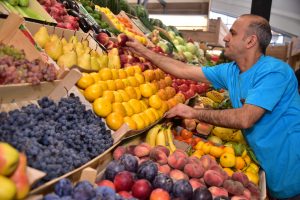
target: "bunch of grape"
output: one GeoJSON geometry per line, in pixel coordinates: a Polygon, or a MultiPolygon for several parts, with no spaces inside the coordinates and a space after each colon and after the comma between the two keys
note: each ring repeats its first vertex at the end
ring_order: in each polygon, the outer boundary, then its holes
{"type": "Polygon", "coordinates": [[[40,60],[37,59],[32,61],[28,61],[25,57],[24,52],[13,48],[14,47],[0,45],[0,84],[6,84],[27,83],[31,83],[35,85],[40,83],[42,81],[54,81],[57,77],[57,71],[53,64],[48,64],[44,63],[40,60]]]}
{"type": "Polygon", "coordinates": [[[5,55],[11,56],[17,60],[23,59],[25,58],[25,54],[23,50],[19,50],[10,45],[7,45],[0,43],[0,57],[4,56],[5,55]]]}
{"type": "MultiPolygon", "coordinates": [[[[72,184],[70,180],[68,179],[61,179],[54,187],[54,193],[51,193],[44,196],[43,200],[58,200],[62,199],[66,200],[78,200],[76,199],[85,200],[118,200],[125,200],[125,199],[115,192],[115,190],[107,186],[103,186],[93,187],[93,185],[87,181],[83,181],[79,182],[74,186],[72,184]]],[[[126,198],[126,200],[136,200],[138,199],[131,197],[133,198],[126,198]]]]}
{"type": "Polygon", "coordinates": [[[90,110],[86,110],[86,108],[74,94],[66,98],[62,98],[58,104],[46,97],[38,100],[39,107],[33,103],[18,110],[14,110],[7,113],[4,112],[0,113],[0,141],[4,141],[11,144],[20,151],[25,152],[27,156],[29,166],[38,169],[47,173],[47,174],[35,187],[46,182],[73,170],[99,155],[112,146],[113,142],[111,131],[106,129],[104,122],[90,110]]]}

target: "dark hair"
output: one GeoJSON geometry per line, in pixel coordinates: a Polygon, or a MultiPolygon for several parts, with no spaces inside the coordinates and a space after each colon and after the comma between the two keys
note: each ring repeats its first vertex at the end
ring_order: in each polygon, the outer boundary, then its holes
{"type": "Polygon", "coordinates": [[[267,46],[268,46],[270,42],[272,37],[271,28],[269,22],[261,16],[249,14],[246,14],[241,16],[242,17],[249,17],[253,19],[250,23],[248,27],[247,33],[248,35],[255,34],[257,37],[259,42],[259,46],[262,53],[265,54],[267,46]]]}

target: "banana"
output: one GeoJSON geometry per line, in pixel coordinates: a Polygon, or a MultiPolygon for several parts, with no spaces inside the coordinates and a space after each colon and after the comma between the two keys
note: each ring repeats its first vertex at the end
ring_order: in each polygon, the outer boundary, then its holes
{"type": "Polygon", "coordinates": [[[171,155],[176,149],[176,146],[174,145],[172,136],[171,127],[173,125],[169,125],[167,129],[166,129],[168,144],[170,151],[171,155]]]}
{"type": "Polygon", "coordinates": [[[228,141],[241,142],[239,143],[246,144],[242,133],[241,130],[238,130],[226,128],[215,126],[212,131],[212,134],[216,136],[217,136],[223,140],[228,141]]]}
{"type": "Polygon", "coordinates": [[[165,134],[165,128],[161,128],[156,137],[156,145],[155,143],[156,147],[158,145],[167,146],[165,134]]]}
{"type": "Polygon", "coordinates": [[[146,143],[147,143],[152,147],[154,147],[156,144],[156,139],[157,135],[161,128],[161,124],[159,124],[151,128],[148,132],[146,136],[146,143]]]}

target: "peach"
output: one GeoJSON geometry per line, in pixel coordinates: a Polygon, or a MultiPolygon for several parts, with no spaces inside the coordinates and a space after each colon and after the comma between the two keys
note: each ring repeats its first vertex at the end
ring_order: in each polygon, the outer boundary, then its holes
{"type": "Polygon", "coordinates": [[[186,164],[184,167],[184,173],[188,175],[191,178],[201,178],[203,175],[205,170],[204,169],[202,166],[203,165],[191,164],[186,164]]]}
{"type": "Polygon", "coordinates": [[[193,119],[183,119],[182,122],[183,127],[186,127],[184,128],[190,131],[192,131],[196,128],[196,124],[197,125],[195,120],[193,119]]]}
{"type": "Polygon", "coordinates": [[[218,196],[223,196],[228,197],[228,193],[227,190],[221,187],[212,186],[207,189],[211,192],[211,193],[213,197],[214,198],[218,196]]]}
{"type": "Polygon", "coordinates": [[[168,158],[165,153],[161,150],[154,148],[150,151],[150,158],[154,161],[160,164],[161,165],[167,164],[168,162],[168,158]]]}
{"type": "Polygon", "coordinates": [[[206,188],[206,185],[200,181],[200,180],[195,178],[191,178],[189,181],[193,189],[194,190],[198,188],[206,188]]]}
{"type": "Polygon", "coordinates": [[[126,148],[123,146],[119,146],[114,150],[113,155],[114,160],[119,160],[119,159],[122,155],[126,153],[126,148]]]}
{"type": "Polygon", "coordinates": [[[134,155],[134,150],[137,145],[130,145],[126,147],[127,154],[128,153],[129,153],[133,155],[134,155]]]}
{"type": "Polygon", "coordinates": [[[210,170],[218,171],[223,177],[224,180],[227,180],[229,177],[227,173],[223,170],[223,168],[218,165],[212,165],[210,168],[210,170]]]}
{"type": "Polygon", "coordinates": [[[251,194],[252,199],[256,199],[255,200],[260,198],[260,191],[258,187],[258,186],[251,182],[249,182],[248,186],[247,184],[247,188],[251,193],[251,194]]]}
{"type": "Polygon", "coordinates": [[[232,180],[241,182],[243,185],[243,186],[247,187],[249,183],[249,179],[248,178],[244,173],[240,172],[234,172],[231,178],[232,180]]]}
{"type": "Polygon", "coordinates": [[[170,154],[170,150],[166,147],[161,145],[158,145],[153,148],[156,149],[163,151],[166,155],[167,156],[171,155],[170,154]]]}
{"type": "Polygon", "coordinates": [[[188,155],[183,151],[179,149],[176,150],[172,153],[174,154],[171,154],[168,158],[168,164],[172,167],[176,169],[182,170],[186,164],[188,159],[188,155]]]}
{"type": "Polygon", "coordinates": [[[168,175],[169,175],[169,174],[171,170],[170,166],[167,164],[163,165],[161,165],[158,167],[158,171],[161,173],[168,175]]]}
{"type": "Polygon", "coordinates": [[[230,193],[228,194],[237,195],[243,195],[244,191],[245,188],[244,188],[243,184],[238,181],[230,180],[225,180],[223,184],[223,187],[230,193]]]}
{"type": "Polygon", "coordinates": [[[122,33],[118,35],[117,38],[118,42],[120,46],[125,46],[127,41],[128,41],[128,36],[126,34],[122,33]]]}
{"type": "Polygon", "coordinates": [[[242,195],[238,195],[240,196],[233,196],[232,195],[231,200],[248,200],[248,198],[242,195]]]}
{"type": "Polygon", "coordinates": [[[202,163],[198,157],[194,156],[190,156],[188,159],[187,165],[188,164],[192,164],[201,165],[202,167],[202,163]]]}
{"type": "Polygon", "coordinates": [[[151,146],[150,146],[146,143],[142,143],[138,145],[134,148],[134,152],[133,150],[135,156],[140,157],[148,156],[150,154],[151,146]]]}
{"type": "Polygon", "coordinates": [[[207,170],[204,174],[204,180],[207,185],[211,186],[215,186],[219,187],[222,186],[222,185],[224,181],[222,174],[220,172],[212,170],[207,170]]]}
{"type": "Polygon", "coordinates": [[[174,180],[172,181],[177,181],[182,179],[189,180],[188,176],[181,171],[176,169],[172,169],[174,170],[171,170],[170,175],[169,173],[170,177],[174,180]]]}
{"type": "Polygon", "coordinates": [[[216,161],[217,160],[212,159],[211,156],[207,155],[205,155],[201,157],[200,160],[202,164],[202,165],[206,171],[207,170],[211,168],[210,167],[214,165],[218,165],[216,161]]]}
{"type": "Polygon", "coordinates": [[[96,35],[96,37],[97,41],[103,45],[107,45],[109,42],[109,37],[106,33],[102,32],[100,32],[100,33],[96,35]]]}
{"type": "Polygon", "coordinates": [[[246,188],[245,188],[243,193],[243,197],[244,196],[248,199],[250,200],[252,198],[250,190],[249,190],[246,188]]]}

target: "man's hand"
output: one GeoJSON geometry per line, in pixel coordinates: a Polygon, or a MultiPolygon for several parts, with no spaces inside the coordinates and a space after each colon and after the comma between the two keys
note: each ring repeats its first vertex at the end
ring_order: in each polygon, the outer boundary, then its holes
{"type": "Polygon", "coordinates": [[[183,118],[190,119],[194,119],[198,118],[197,113],[198,113],[197,110],[196,110],[191,107],[184,104],[177,104],[176,106],[172,108],[167,112],[166,111],[165,117],[170,118],[177,116],[183,118]]]}
{"type": "Polygon", "coordinates": [[[146,57],[146,53],[150,51],[149,49],[148,49],[142,44],[133,38],[129,37],[128,36],[129,40],[129,41],[126,42],[126,47],[127,45],[126,49],[127,48],[133,53],[139,56],[146,57]]]}

